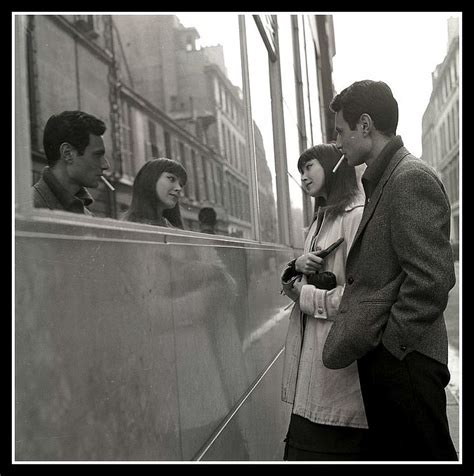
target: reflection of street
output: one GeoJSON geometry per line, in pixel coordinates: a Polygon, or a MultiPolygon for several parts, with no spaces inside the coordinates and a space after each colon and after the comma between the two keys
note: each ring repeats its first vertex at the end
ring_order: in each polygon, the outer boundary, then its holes
{"type": "Polygon", "coordinates": [[[448,364],[451,375],[451,379],[449,384],[449,388],[457,399],[459,399],[460,369],[459,366],[459,323],[460,319],[459,310],[459,281],[460,277],[459,268],[459,262],[455,262],[456,276],[456,283],[450,293],[447,307],[445,313],[445,317],[448,334],[449,352],[449,359],[448,364]]]}

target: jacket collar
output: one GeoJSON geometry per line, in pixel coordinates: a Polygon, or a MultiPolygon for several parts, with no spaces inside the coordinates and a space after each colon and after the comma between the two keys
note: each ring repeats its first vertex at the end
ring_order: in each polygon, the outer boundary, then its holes
{"type": "Polygon", "coordinates": [[[379,181],[389,165],[392,158],[397,150],[404,146],[401,136],[395,136],[387,143],[373,163],[369,166],[368,166],[363,175],[361,180],[364,188],[366,197],[370,198],[379,181]]]}
{"type": "Polygon", "coordinates": [[[385,163],[386,168],[382,172],[381,176],[378,179],[372,192],[371,196],[367,197],[367,201],[365,207],[361,221],[353,241],[354,244],[364,229],[371,217],[382,194],[383,189],[393,172],[402,159],[411,153],[404,147],[402,145],[400,148],[390,155],[388,160],[385,163]]]}
{"type": "Polygon", "coordinates": [[[61,204],[65,210],[80,213],[84,213],[84,207],[89,206],[94,200],[85,187],[81,187],[77,193],[73,195],[64,188],[51,171],[50,167],[46,166],[43,171],[43,179],[61,204]]]}

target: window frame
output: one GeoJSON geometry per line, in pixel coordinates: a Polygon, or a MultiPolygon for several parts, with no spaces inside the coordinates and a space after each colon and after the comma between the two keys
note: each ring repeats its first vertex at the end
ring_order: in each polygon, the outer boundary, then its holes
{"type": "MultiPolygon", "coordinates": [[[[63,223],[83,224],[89,229],[93,227],[101,228],[106,227],[135,230],[142,228],[149,232],[149,225],[126,222],[110,217],[80,215],[58,210],[38,209],[33,207],[31,189],[31,142],[28,77],[27,20],[29,16],[15,14],[13,18],[14,54],[12,59],[15,75],[13,100],[14,104],[14,128],[13,132],[15,143],[14,159],[15,171],[14,191],[15,209],[17,216],[27,219],[32,218],[43,221],[63,223]]],[[[277,57],[275,61],[269,52],[271,96],[278,99],[272,101],[272,115],[273,137],[275,149],[275,163],[277,187],[277,210],[279,226],[279,241],[273,245],[291,246],[290,230],[289,223],[291,216],[289,197],[288,179],[286,171],[286,154],[282,100],[280,63],[277,57]]],[[[259,218],[258,189],[256,169],[256,158],[250,98],[250,89],[246,34],[246,15],[237,15],[239,32],[243,87],[244,116],[243,121],[248,161],[242,168],[250,171],[248,176],[251,234],[250,241],[261,242],[259,218]]],[[[157,233],[170,233],[170,229],[155,227],[157,233]]],[[[191,230],[177,230],[178,234],[196,233],[191,230]]],[[[275,35],[275,46],[278,53],[278,32],[276,28],[275,35]]],[[[278,23],[277,16],[272,14],[276,27],[278,23]]],[[[226,235],[216,235],[216,238],[226,239],[226,235]]],[[[234,240],[247,240],[249,239],[230,237],[234,240]]],[[[170,142],[174,139],[170,135],[170,142]]],[[[263,36],[261,41],[265,44],[263,36]]]]}

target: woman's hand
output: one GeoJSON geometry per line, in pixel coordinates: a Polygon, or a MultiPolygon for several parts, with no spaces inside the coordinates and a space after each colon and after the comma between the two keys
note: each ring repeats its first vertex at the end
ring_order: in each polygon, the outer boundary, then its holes
{"type": "Polygon", "coordinates": [[[317,253],[313,252],[302,255],[296,259],[295,263],[295,267],[296,271],[302,273],[306,275],[312,274],[321,270],[323,265],[324,259],[315,254],[317,253]]]}
{"type": "Polygon", "coordinates": [[[299,296],[301,293],[302,285],[307,284],[306,282],[306,278],[305,280],[303,276],[302,277],[295,280],[292,290],[299,296]]]}

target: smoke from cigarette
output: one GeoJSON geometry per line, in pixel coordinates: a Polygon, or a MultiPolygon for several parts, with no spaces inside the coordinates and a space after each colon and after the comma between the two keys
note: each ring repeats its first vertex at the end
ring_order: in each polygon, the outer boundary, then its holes
{"type": "Polygon", "coordinates": [[[110,183],[104,176],[100,176],[100,178],[103,182],[111,191],[115,191],[115,189],[110,183]]]}
{"type": "Polygon", "coordinates": [[[345,155],[343,154],[335,166],[332,171],[332,173],[335,173],[341,164],[343,160],[345,157],[345,155]]]}

